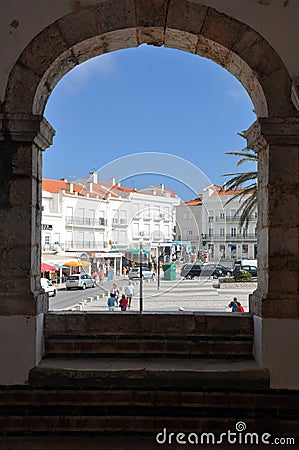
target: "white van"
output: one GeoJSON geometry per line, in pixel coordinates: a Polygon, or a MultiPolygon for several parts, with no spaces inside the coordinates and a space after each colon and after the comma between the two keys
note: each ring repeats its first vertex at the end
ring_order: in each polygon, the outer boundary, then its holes
{"type": "Polygon", "coordinates": [[[53,285],[51,281],[46,278],[41,278],[41,286],[48,295],[54,297],[56,296],[56,289],[54,285],[53,285]]]}
{"type": "Polygon", "coordinates": [[[255,259],[244,259],[240,260],[235,260],[234,265],[234,266],[238,265],[242,266],[246,265],[246,266],[250,265],[248,266],[253,266],[257,267],[257,260],[255,259]]]}

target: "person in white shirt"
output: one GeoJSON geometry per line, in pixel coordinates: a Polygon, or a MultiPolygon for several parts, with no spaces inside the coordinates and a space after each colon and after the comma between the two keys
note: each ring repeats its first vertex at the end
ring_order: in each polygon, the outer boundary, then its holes
{"type": "Polygon", "coordinates": [[[134,283],[133,283],[131,279],[128,284],[125,288],[125,292],[126,296],[128,299],[128,308],[132,307],[131,306],[131,303],[133,295],[134,295],[135,289],[134,283]]]}

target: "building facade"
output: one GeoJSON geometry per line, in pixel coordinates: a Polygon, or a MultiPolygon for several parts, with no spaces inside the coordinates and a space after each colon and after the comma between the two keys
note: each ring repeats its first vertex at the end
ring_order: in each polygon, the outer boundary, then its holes
{"type": "Polygon", "coordinates": [[[229,190],[222,190],[220,186],[212,185],[203,190],[202,201],[203,205],[202,214],[202,241],[207,249],[209,260],[215,260],[224,259],[228,260],[243,259],[257,259],[257,208],[249,218],[248,225],[240,227],[239,223],[240,217],[239,209],[246,196],[242,198],[233,198],[237,191],[229,190]]]}
{"type": "Polygon", "coordinates": [[[116,184],[114,179],[111,183],[105,183],[97,180],[96,174],[92,173],[88,179],[81,179],[71,183],[66,180],[55,180],[43,179],[42,204],[42,257],[46,254],[56,254],[78,257],[84,254],[100,259],[105,252],[118,251],[124,254],[131,254],[139,247],[140,243],[150,252],[153,242],[172,241],[174,237],[176,207],[180,201],[173,191],[168,190],[163,186],[151,186],[140,191],[127,188],[116,184]]]}
{"type": "Polygon", "coordinates": [[[239,209],[241,205],[241,198],[233,198],[237,191],[229,190],[223,190],[220,186],[212,185],[203,190],[202,195],[198,198],[179,205],[176,209],[176,216],[177,220],[176,231],[176,239],[190,240],[191,244],[190,252],[199,257],[203,257],[211,261],[223,260],[248,259],[257,259],[257,208],[249,218],[248,225],[240,228],[239,223],[240,218],[239,209]]]}

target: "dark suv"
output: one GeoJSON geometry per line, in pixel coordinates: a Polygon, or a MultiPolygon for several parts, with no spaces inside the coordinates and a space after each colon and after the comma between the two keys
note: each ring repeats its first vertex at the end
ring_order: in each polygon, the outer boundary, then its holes
{"type": "Polygon", "coordinates": [[[187,279],[193,279],[194,277],[198,277],[202,274],[201,273],[203,266],[202,264],[185,264],[181,269],[181,273],[180,271],[181,276],[182,276],[187,279]]]}
{"type": "Polygon", "coordinates": [[[227,276],[231,276],[233,271],[232,269],[219,264],[208,263],[203,266],[201,275],[204,276],[212,276],[213,278],[217,278],[227,276]]]}

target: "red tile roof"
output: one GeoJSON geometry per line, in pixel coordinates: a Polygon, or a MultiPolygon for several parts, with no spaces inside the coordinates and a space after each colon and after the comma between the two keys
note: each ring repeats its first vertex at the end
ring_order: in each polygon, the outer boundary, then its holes
{"type": "MultiPolygon", "coordinates": [[[[58,193],[62,190],[69,191],[69,185],[72,183],[66,181],[58,180],[47,179],[43,178],[42,181],[42,187],[45,191],[54,193],[58,193]]],[[[82,187],[79,186],[73,183],[73,191],[79,193],[77,194],[81,194],[83,190],[82,187]]]]}
{"type": "Polygon", "coordinates": [[[200,198],[195,198],[197,199],[190,200],[178,206],[197,206],[202,205],[202,199],[200,198]]]}

